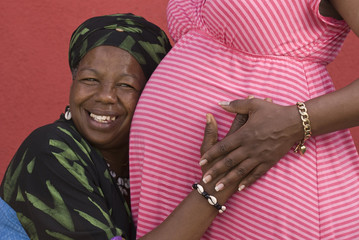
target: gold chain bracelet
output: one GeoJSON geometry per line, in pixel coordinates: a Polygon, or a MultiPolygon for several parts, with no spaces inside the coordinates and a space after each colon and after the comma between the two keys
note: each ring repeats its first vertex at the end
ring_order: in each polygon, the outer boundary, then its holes
{"type": "Polygon", "coordinates": [[[294,150],[295,153],[299,152],[301,156],[302,154],[303,156],[306,151],[306,148],[304,144],[308,138],[309,139],[311,136],[311,127],[309,117],[306,106],[305,105],[303,102],[297,102],[297,104],[296,104],[301,117],[302,123],[304,130],[304,136],[303,140],[300,141],[294,150]]]}

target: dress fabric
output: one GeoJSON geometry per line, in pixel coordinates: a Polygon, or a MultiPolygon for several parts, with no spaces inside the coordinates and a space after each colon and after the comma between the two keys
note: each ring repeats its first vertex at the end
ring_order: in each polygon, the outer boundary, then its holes
{"type": "Polygon", "coordinates": [[[115,184],[111,176],[106,163],[99,151],[90,145],[79,133],[74,126],[72,121],[65,120],[63,114],[59,120],[51,124],[38,128],[29,135],[17,151],[6,172],[0,188],[0,195],[14,210],[30,239],[44,239],[48,240],[57,239],[96,239],[101,240],[121,236],[125,239],[135,239],[135,230],[128,207],[120,191],[115,184]]]}
{"type": "MultiPolygon", "coordinates": [[[[334,91],[333,84],[325,66],[334,59],[350,29],[344,21],[321,16],[319,12],[320,0],[243,0],[239,1],[217,0],[170,0],[168,7],[168,21],[170,34],[175,42],[174,47],[161,63],[149,80],[137,106],[131,129],[130,142],[130,156],[131,206],[134,219],[137,224],[137,236],[141,236],[162,222],[191,190],[191,185],[201,179],[200,150],[205,124],[205,113],[212,113],[218,122],[220,139],[224,137],[235,117],[218,106],[219,101],[242,99],[250,95],[260,98],[271,97],[276,104],[291,105],[334,91]]],[[[236,193],[226,202],[227,212],[218,215],[202,239],[359,239],[359,158],[349,131],[344,130],[308,139],[307,151],[303,157],[291,151],[254,184],[241,192],[236,193]]]]}

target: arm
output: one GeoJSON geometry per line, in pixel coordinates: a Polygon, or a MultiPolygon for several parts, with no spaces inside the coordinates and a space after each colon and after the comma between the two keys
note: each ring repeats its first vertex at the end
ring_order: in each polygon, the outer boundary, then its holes
{"type": "MultiPolygon", "coordinates": [[[[308,101],[307,106],[312,123],[312,130],[314,135],[318,135],[342,129],[353,127],[358,125],[359,117],[358,105],[359,101],[358,93],[359,89],[359,79],[342,89],[330,94],[308,101]]],[[[355,34],[359,36],[359,0],[330,0],[335,9],[339,12],[342,17],[347,23],[355,34]]]]}
{"type": "Polygon", "coordinates": [[[311,121],[312,130],[313,136],[319,135],[331,132],[356,126],[358,126],[359,122],[359,94],[358,96],[359,88],[359,80],[356,80],[347,86],[335,92],[310,100],[306,103],[311,121]]]}
{"type": "Polygon", "coordinates": [[[341,16],[347,23],[350,27],[353,32],[358,36],[359,36],[359,1],[357,0],[330,0],[331,3],[341,16]]]}
{"type": "MultiPolygon", "coordinates": [[[[303,138],[303,128],[296,105],[285,107],[267,103],[258,99],[231,102],[228,106],[223,106],[223,108],[229,111],[244,114],[249,114],[249,120],[242,128],[232,135],[226,138],[216,145],[202,156],[209,162],[219,158],[224,160],[219,162],[205,174],[214,177],[218,174],[228,170],[228,166],[232,167],[233,171],[217,183],[230,184],[236,181],[239,182],[240,189],[253,183],[265,173],[274,165],[297,143],[303,138]]],[[[358,93],[359,89],[359,78],[347,86],[335,92],[309,100],[305,103],[310,117],[312,132],[312,136],[315,136],[359,125],[359,97],[358,93]]],[[[359,33],[359,0],[331,0],[332,4],[351,28],[358,37],[359,33]]]]}
{"type": "MultiPolygon", "coordinates": [[[[238,182],[238,186],[242,191],[243,187],[249,186],[264,174],[274,165],[303,138],[304,132],[301,120],[296,106],[281,106],[258,99],[253,99],[249,100],[237,100],[221,107],[231,112],[249,115],[247,123],[241,128],[215,145],[201,157],[211,163],[218,159],[224,160],[217,162],[204,174],[204,178],[209,175],[214,178],[232,168],[234,169],[216,184],[217,185],[221,183],[225,186],[238,182]]],[[[315,136],[359,125],[359,95],[357,94],[359,90],[359,80],[357,80],[347,86],[335,92],[307,101],[306,104],[310,118],[312,130],[312,136],[315,136]]]]}
{"type": "MultiPolygon", "coordinates": [[[[359,117],[358,105],[359,101],[358,95],[359,83],[358,79],[342,89],[335,92],[310,100],[306,103],[312,123],[312,129],[313,135],[318,135],[331,132],[342,129],[353,127],[358,125],[359,117]]],[[[359,0],[329,0],[335,9],[347,23],[355,34],[359,36],[359,0]]]]}
{"type": "MultiPolygon", "coordinates": [[[[141,239],[181,239],[179,240],[188,239],[199,239],[204,233],[218,214],[218,210],[209,204],[206,199],[195,190],[193,190],[181,203],[168,217],[164,222],[141,239]]],[[[201,150],[202,153],[210,148],[214,144],[217,142],[217,126],[215,120],[212,115],[208,114],[207,117],[207,121],[204,138],[201,150]]],[[[218,193],[209,189],[214,189],[214,184],[205,187],[205,189],[208,193],[216,197],[219,203],[223,205],[226,201],[236,190],[236,185],[228,186],[227,189],[218,193]]],[[[233,124],[233,128],[239,128],[242,123],[240,114],[238,116],[233,124]]],[[[200,185],[205,186],[201,180],[200,185]]]]}

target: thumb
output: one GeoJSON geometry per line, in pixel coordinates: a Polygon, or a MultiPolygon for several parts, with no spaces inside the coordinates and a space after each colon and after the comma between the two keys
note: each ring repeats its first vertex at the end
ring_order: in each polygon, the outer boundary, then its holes
{"type": "Polygon", "coordinates": [[[217,143],[218,139],[218,129],[216,121],[213,115],[209,113],[207,114],[206,115],[206,125],[204,133],[204,136],[201,147],[201,155],[202,155],[207,151],[215,144],[217,143]]]}
{"type": "Polygon", "coordinates": [[[222,101],[218,103],[222,108],[229,112],[247,115],[250,111],[250,104],[254,99],[241,99],[243,100],[226,101],[222,101]]]}
{"type": "Polygon", "coordinates": [[[236,114],[236,116],[233,121],[229,131],[227,134],[227,136],[233,133],[239,129],[245,124],[248,119],[248,115],[244,114],[236,114]]]}

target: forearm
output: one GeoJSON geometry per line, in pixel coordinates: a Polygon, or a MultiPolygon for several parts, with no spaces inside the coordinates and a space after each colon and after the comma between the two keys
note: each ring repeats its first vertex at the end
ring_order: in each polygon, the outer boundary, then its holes
{"type": "Polygon", "coordinates": [[[347,86],[343,88],[332,93],[321,96],[307,101],[306,104],[311,123],[312,133],[313,136],[319,135],[331,132],[338,130],[349,128],[359,125],[359,80],[356,80],[347,86]]]}
{"type": "MultiPolygon", "coordinates": [[[[178,239],[182,240],[187,239],[200,239],[217,215],[219,214],[217,209],[208,203],[209,202],[194,189],[177,207],[167,218],[166,220],[155,229],[142,238],[140,239],[171,239],[173,240],[178,239]]],[[[202,182],[201,184],[209,194],[217,197],[219,203],[223,205],[228,198],[236,191],[236,187],[234,186],[218,193],[214,192],[214,184],[205,184],[202,182]]]]}
{"type": "MultiPolygon", "coordinates": [[[[359,122],[359,79],[358,79],[347,86],[333,93],[320,97],[311,100],[306,103],[309,113],[311,121],[313,135],[318,135],[331,132],[342,129],[358,126],[359,122]]],[[[336,10],[350,27],[353,32],[359,37],[359,0],[330,0],[330,2],[336,10]]]]}

